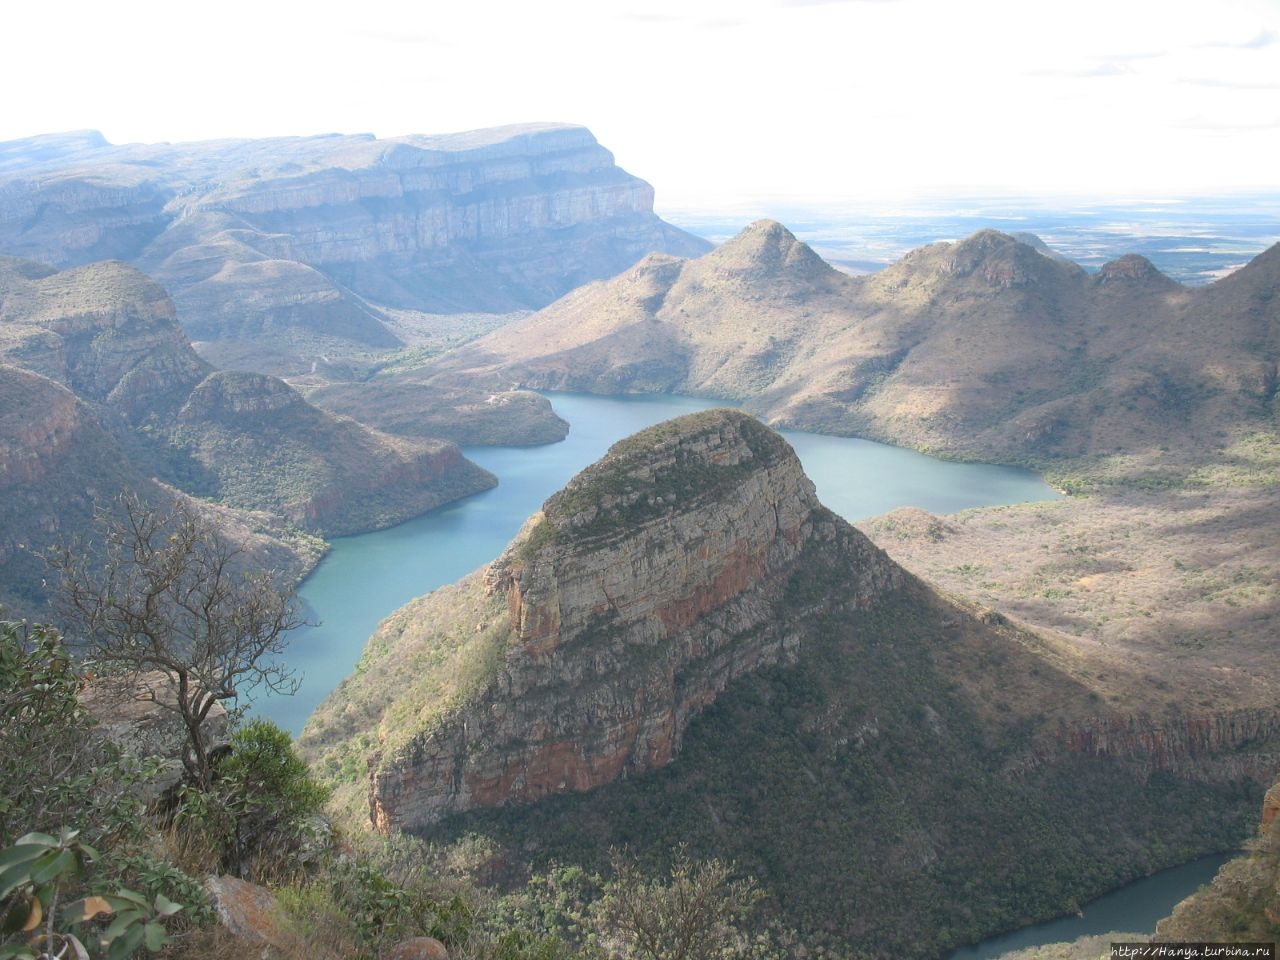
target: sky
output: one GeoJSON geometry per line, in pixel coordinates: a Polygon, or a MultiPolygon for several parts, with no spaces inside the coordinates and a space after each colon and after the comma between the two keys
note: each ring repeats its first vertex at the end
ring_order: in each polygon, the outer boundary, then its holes
{"type": "Polygon", "coordinates": [[[459,2],[376,0],[229,0],[196,4],[139,0],[16,0],[6,6],[0,140],[74,129],[98,129],[114,144],[326,133],[444,133],[532,120],[585,124],[626,169],[655,185],[659,209],[739,207],[759,198],[875,204],[933,192],[1168,196],[1280,189],[1280,0],[644,0],[504,0],[459,2]]]}

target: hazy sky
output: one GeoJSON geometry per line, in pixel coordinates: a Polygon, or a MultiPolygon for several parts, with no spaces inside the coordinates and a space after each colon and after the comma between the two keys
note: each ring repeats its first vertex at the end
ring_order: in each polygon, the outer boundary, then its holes
{"type": "Polygon", "coordinates": [[[13,0],[5,9],[0,140],[68,129],[97,128],[116,143],[339,132],[439,133],[536,119],[586,124],[626,169],[654,183],[663,206],[731,204],[755,196],[876,201],[932,189],[1074,191],[1106,194],[1280,188],[1280,0],[644,0],[513,0],[457,2],[222,0],[212,3],[13,0]]]}

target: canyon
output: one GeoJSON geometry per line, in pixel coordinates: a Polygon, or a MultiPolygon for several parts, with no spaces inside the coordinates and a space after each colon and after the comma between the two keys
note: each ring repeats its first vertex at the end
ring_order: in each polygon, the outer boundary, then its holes
{"type": "Polygon", "coordinates": [[[495,483],[448,442],[391,437],[315,408],[284,382],[265,375],[217,370],[195,353],[163,288],[132,267],[114,260],[59,271],[30,261],[0,257],[0,369],[6,403],[0,423],[0,485],[7,509],[0,530],[0,554],[13,563],[0,586],[0,603],[13,612],[34,611],[45,599],[39,554],[52,545],[87,534],[96,510],[110,510],[124,490],[134,490],[151,502],[184,493],[214,499],[240,517],[227,528],[259,531],[277,544],[269,553],[298,575],[312,563],[320,547],[306,535],[332,535],[386,526],[495,483]]]}
{"type": "Polygon", "coordinates": [[[547,501],[498,559],[461,581],[412,602],[383,621],[354,672],[314,714],[299,742],[317,771],[332,779],[347,813],[385,832],[406,830],[440,842],[477,832],[498,845],[500,859],[587,863],[620,842],[654,855],[676,842],[739,861],[813,942],[921,956],[1057,909],[1132,874],[1135,850],[1144,871],[1212,846],[1251,817],[1259,787],[1280,772],[1280,715],[1273,709],[1199,711],[1175,707],[1185,689],[1135,711],[1134,698],[1148,681],[1135,666],[1111,662],[1105,675],[1060,638],[1033,633],[993,611],[935,592],[819,503],[786,442],[746,414],[720,409],[669,421],[624,440],[547,501]],[[965,883],[963,903],[947,895],[965,883]]]}
{"type": "Polygon", "coordinates": [[[987,228],[959,242],[927,244],[873,275],[851,277],[830,267],[778,222],[760,220],[700,259],[653,255],[611,280],[589,284],[545,308],[443,356],[429,366],[436,383],[470,382],[596,392],[669,392],[729,400],[770,422],[798,429],[866,437],[958,458],[1037,465],[1162,447],[1188,453],[1221,446],[1222,423],[1266,425],[1275,409],[1277,358],[1275,285],[1280,274],[1280,245],[1205,288],[1184,288],[1136,254],[1119,258],[1092,274],[1035,243],[987,228]]]}

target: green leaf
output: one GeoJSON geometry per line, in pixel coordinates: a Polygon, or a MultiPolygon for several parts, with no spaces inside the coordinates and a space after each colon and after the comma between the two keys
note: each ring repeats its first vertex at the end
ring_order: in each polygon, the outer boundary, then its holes
{"type": "Polygon", "coordinates": [[[119,938],[126,934],[129,929],[144,918],[144,914],[137,910],[125,910],[118,913],[103,935],[103,942],[113,943],[119,938]]]}
{"type": "Polygon", "coordinates": [[[6,871],[0,872],[0,901],[7,899],[16,890],[31,884],[30,864],[17,864],[6,871]]]}
{"type": "Polygon", "coordinates": [[[19,843],[0,852],[0,871],[6,871],[15,865],[30,862],[49,849],[48,845],[31,843],[19,843]]]}
{"type": "Polygon", "coordinates": [[[141,945],[144,937],[144,925],[138,924],[129,929],[124,935],[112,941],[108,950],[108,960],[123,960],[141,945]]]}
{"type": "Polygon", "coordinates": [[[155,911],[160,916],[169,916],[175,914],[183,909],[183,905],[169,900],[163,893],[157,893],[155,900],[155,911]]]}
{"type": "Polygon", "coordinates": [[[113,910],[118,912],[125,909],[145,909],[149,906],[146,899],[140,894],[127,888],[121,888],[114,893],[106,896],[107,901],[111,904],[113,910]]]}
{"type": "Polygon", "coordinates": [[[49,834],[38,832],[31,832],[17,839],[15,846],[19,846],[31,844],[40,845],[46,848],[54,847],[58,847],[58,840],[49,834]]]}
{"type": "Polygon", "coordinates": [[[153,952],[157,951],[170,940],[163,926],[157,922],[153,922],[145,925],[144,930],[144,937],[146,949],[153,952]]]}
{"type": "Polygon", "coordinates": [[[53,878],[76,869],[76,860],[74,852],[68,848],[57,851],[50,856],[40,858],[33,866],[31,874],[31,882],[38,884],[44,884],[53,878]]]}
{"type": "Polygon", "coordinates": [[[31,948],[24,944],[11,944],[9,945],[0,946],[0,960],[34,960],[35,955],[31,948]]]}

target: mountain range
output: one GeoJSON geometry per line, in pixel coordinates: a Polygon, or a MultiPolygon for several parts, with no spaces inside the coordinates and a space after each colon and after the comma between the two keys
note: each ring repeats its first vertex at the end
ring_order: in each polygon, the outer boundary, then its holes
{"type": "Polygon", "coordinates": [[[39,552],[86,529],[96,508],[107,507],[126,489],[158,498],[161,484],[235,508],[264,513],[252,524],[328,536],[388,526],[451,499],[492,486],[495,478],[466,460],[452,443],[391,437],[315,408],[287,384],[266,375],[216,370],[193,351],[163,288],[132,267],[113,260],[59,271],[28,261],[0,257],[0,379],[5,397],[0,420],[0,481],[6,512],[0,535],[6,569],[0,599],[10,610],[28,612],[42,597],[39,552]]]}
{"type": "Polygon", "coordinates": [[[1280,756],[1274,654],[1278,367],[1280,246],[1208,287],[1182,287],[1136,255],[1085,272],[1032,237],[983,230],[959,242],[929,244],[872,276],[840,273],[775,221],[759,221],[716,250],[656,218],[651,194],[580,127],[543,124],[439,137],[325,137],[117,147],[90,133],[0,143],[0,253],[0,338],[0,604],[23,616],[43,609],[41,551],[78,535],[121,493],[194,499],[264,563],[302,573],[330,536],[388,525],[494,483],[452,443],[550,443],[569,429],[533,389],[687,393],[742,405],[671,422],[624,441],[545,503],[503,554],[481,570],[390,615],[371,639],[359,667],[310,721],[300,745],[362,826],[440,841],[480,835],[492,842],[491,875],[517,883],[527,865],[601,864],[604,850],[627,846],[652,867],[683,842],[695,856],[731,858],[761,881],[775,910],[811,944],[870,955],[932,956],[993,931],[1057,913],[1130,877],[1237,840],[1280,756]],[[791,450],[765,422],[882,439],[955,457],[1035,465],[1085,497],[942,519],[907,510],[853,528],[821,506],[791,450]]]}
{"type": "Polygon", "coordinates": [[[561,124],[528,124],[456,134],[378,139],[370,135],[113,145],[93,131],[0,142],[0,252],[63,267],[105,259],[127,260],[164,285],[173,298],[182,324],[212,360],[251,362],[259,372],[298,372],[334,352],[404,347],[407,329],[426,321],[422,315],[537,308],[587,281],[613,275],[651,251],[698,254],[711,245],[660,220],[652,211],[653,189],[619,168],[585,128],[561,124]]]}
{"type": "Polygon", "coordinates": [[[1139,256],[1123,256],[1091,274],[1027,239],[985,229],[961,242],[926,245],[876,274],[852,278],[833,269],[777,222],[759,221],[704,257],[689,260],[654,254],[611,280],[589,284],[526,319],[510,324],[435,361],[436,383],[472,382],[606,393],[671,392],[730,400],[776,424],[821,432],[869,437],[949,456],[1034,464],[1163,446],[1191,450],[1220,445],[1222,424],[1261,424],[1275,412],[1280,346],[1274,292],[1280,272],[1280,247],[1274,247],[1226,278],[1204,288],[1181,287],[1139,256]]]}

